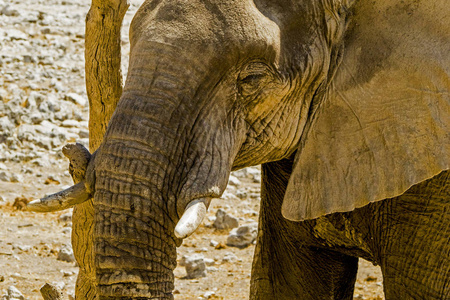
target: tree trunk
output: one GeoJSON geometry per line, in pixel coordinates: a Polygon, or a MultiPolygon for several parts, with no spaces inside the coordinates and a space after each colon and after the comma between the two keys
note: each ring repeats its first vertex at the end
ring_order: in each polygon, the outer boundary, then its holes
{"type": "MultiPolygon", "coordinates": [[[[91,153],[95,151],[101,143],[109,121],[114,111],[122,93],[121,54],[121,39],[120,35],[122,22],[129,5],[128,0],[92,0],[91,7],[86,18],[85,51],[85,67],[86,85],[90,108],[89,125],[89,146],[91,153]]],[[[92,299],[96,298],[95,276],[92,235],[93,229],[93,202],[90,200],[75,207],[73,214],[73,227],[72,242],[75,256],[80,267],[76,288],[76,297],[80,299],[92,299]]]]}

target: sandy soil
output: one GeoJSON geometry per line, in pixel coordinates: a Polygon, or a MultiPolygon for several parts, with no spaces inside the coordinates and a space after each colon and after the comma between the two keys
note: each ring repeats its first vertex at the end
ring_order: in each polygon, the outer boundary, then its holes
{"type": "MultiPolygon", "coordinates": [[[[9,286],[16,286],[27,299],[41,299],[39,289],[46,282],[59,284],[67,297],[73,295],[77,271],[76,263],[58,260],[58,254],[63,245],[70,245],[71,221],[67,211],[55,213],[39,214],[21,211],[14,205],[15,199],[23,197],[34,199],[59,190],[72,183],[67,171],[67,163],[59,151],[64,143],[82,139],[86,144],[87,116],[87,105],[70,103],[62,106],[63,113],[41,110],[44,119],[61,129],[63,134],[59,141],[51,140],[50,146],[38,138],[24,141],[19,129],[27,124],[34,126],[45,124],[26,117],[33,112],[24,110],[20,116],[0,112],[0,117],[15,118],[14,128],[0,133],[0,169],[9,174],[20,174],[19,180],[0,180],[0,296],[4,294],[9,286]],[[75,119],[77,123],[68,126],[67,120],[75,119]],[[64,115],[66,109],[70,110],[70,114],[64,115]]],[[[20,106],[26,107],[33,91],[38,92],[44,96],[44,102],[54,96],[63,105],[68,93],[76,93],[85,99],[83,50],[84,19],[89,7],[89,0],[52,0],[0,1],[0,102],[12,104],[17,100],[20,106]]],[[[214,201],[205,222],[195,234],[187,239],[179,249],[179,257],[199,253],[212,260],[206,277],[187,280],[185,267],[178,266],[175,271],[176,281],[175,299],[248,299],[250,274],[254,245],[241,249],[224,246],[230,230],[216,230],[212,225],[216,210],[221,208],[239,218],[241,224],[257,221],[259,208],[259,186],[257,177],[245,176],[245,171],[235,175],[242,183],[230,186],[223,199],[214,201]],[[236,261],[222,262],[229,252],[237,257],[236,261]],[[217,241],[221,247],[213,246],[217,241]]],[[[382,299],[382,278],[379,268],[361,260],[355,292],[355,299],[382,299]]],[[[127,55],[129,51],[127,29],[133,14],[142,1],[134,0],[126,16],[123,31],[123,55],[127,55]]],[[[126,74],[127,58],[123,63],[126,74]]]]}

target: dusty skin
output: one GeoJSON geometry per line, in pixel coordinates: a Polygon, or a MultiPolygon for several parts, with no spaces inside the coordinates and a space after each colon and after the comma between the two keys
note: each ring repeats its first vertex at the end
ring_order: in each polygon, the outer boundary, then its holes
{"type": "MultiPolygon", "coordinates": [[[[67,171],[68,164],[60,150],[65,143],[83,140],[86,144],[87,116],[87,105],[69,105],[70,112],[67,120],[77,119],[76,125],[71,127],[51,111],[42,118],[58,127],[65,133],[63,140],[46,146],[38,132],[36,140],[24,141],[17,136],[20,127],[29,124],[35,126],[43,123],[34,123],[21,116],[33,112],[25,109],[19,112],[19,118],[10,131],[0,126],[0,172],[20,175],[19,182],[0,181],[0,296],[4,294],[9,286],[15,285],[27,299],[41,299],[39,288],[47,282],[63,283],[65,296],[74,295],[74,286],[78,270],[74,263],[57,260],[58,251],[65,244],[70,244],[71,220],[64,217],[70,210],[56,213],[38,214],[17,210],[13,205],[15,198],[24,196],[36,199],[48,193],[56,192],[73,183],[67,171]],[[9,142],[8,137],[12,137],[13,143],[9,142]]],[[[44,96],[44,101],[52,96],[63,105],[67,94],[76,93],[87,99],[84,84],[84,19],[90,5],[89,1],[66,0],[62,1],[0,1],[0,90],[1,94],[0,103],[13,103],[14,99],[25,106],[30,94],[37,92],[44,96]]],[[[238,172],[234,175],[242,183],[230,185],[223,200],[213,200],[206,219],[195,234],[186,239],[178,251],[178,260],[185,254],[199,253],[215,261],[206,277],[195,279],[184,279],[186,272],[184,267],[178,266],[175,271],[176,282],[175,299],[244,299],[248,298],[251,265],[254,245],[241,249],[225,246],[229,230],[219,231],[212,227],[212,220],[218,208],[222,208],[229,213],[240,218],[240,224],[257,221],[259,208],[259,189],[258,176],[250,175],[257,169],[253,168],[253,172],[238,172]],[[224,263],[223,259],[229,251],[237,256],[237,261],[224,263]],[[211,246],[211,240],[219,243],[218,247],[211,246]]],[[[355,299],[383,299],[380,270],[369,263],[361,261],[355,292],[355,299]]],[[[123,66],[127,65],[128,45],[128,25],[141,1],[131,1],[131,6],[125,17],[123,32],[123,66]]],[[[6,111],[0,110],[0,117],[17,118],[6,111]]]]}

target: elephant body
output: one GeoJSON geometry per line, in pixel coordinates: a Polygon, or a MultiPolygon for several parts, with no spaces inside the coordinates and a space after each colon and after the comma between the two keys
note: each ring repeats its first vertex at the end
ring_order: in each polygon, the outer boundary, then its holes
{"type": "Polygon", "coordinates": [[[252,271],[250,299],[353,299],[354,286],[358,267],[358,257],[363,258],[381,267],[385,294],[385,299],[447,299],[450,294],[449,282],[450,258],[448,251],[450,232],[449,196],[450,187],[449,172],[445,171],[433,178],[412,187],[401,196],[370,204],[351,212],[330,214],[310,221],[294,222],[286,220],[280,213],[283,197],[292,168],[292,159],[263,165],[261,210],[260,215],[259,230],[252,271]]]}
{"type": "Polygon", "coordinates": [[[77,245],[77,228],[90,225],[77,221],[73,232],[74,246],[82,268],[77,285],[77,297],[105,299],[173,299],[173,270],[176,265],[176,246],[195,229],[211,200],[222,196],[231,170],[263,164],[262,198],[258,235],[251,280],[251,299],[351,299],[359,256],[382,266],[386,299],[448,299],[450,295],[449,187],[450,149],[450,67],[448,53],[450,42],[450,17],[447,1],[287,0],[189,0],[148,0],[142,4],[130,27],[131,48],[128,74],[121,98],[109,124],[102,143],[89,163],[84,181],[86,196],[92,196],[94,221],[91,244],[77,245]]]}

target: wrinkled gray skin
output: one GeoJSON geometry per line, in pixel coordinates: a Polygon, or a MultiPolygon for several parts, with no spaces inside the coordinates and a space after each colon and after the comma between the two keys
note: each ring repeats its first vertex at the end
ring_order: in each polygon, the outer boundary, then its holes
{"type": "Polygon", "coordinates": [[[251,281],[250,299],[352,299],[358,256],[382,266],[386,299],[450,299],[450,235],[448,161],[448,40],[448,9],[444,1],[427,2],[326,0],[287,1],[157,0],[145,2],[136,15],[130,28],[131,54],[128,75],[122,97],[112,118],[103,142],[89,166],[86,181],[94,196],[95,218],[94,243],[96,275],[100,299],[138,298],[143,299],[172,299],[176,250],[181,241],[174,236],[174,228],[189,201],[205,197],[219,198],[225,188],[230,171],[263,163],[263,177],[260,222],[251,281]]]}

